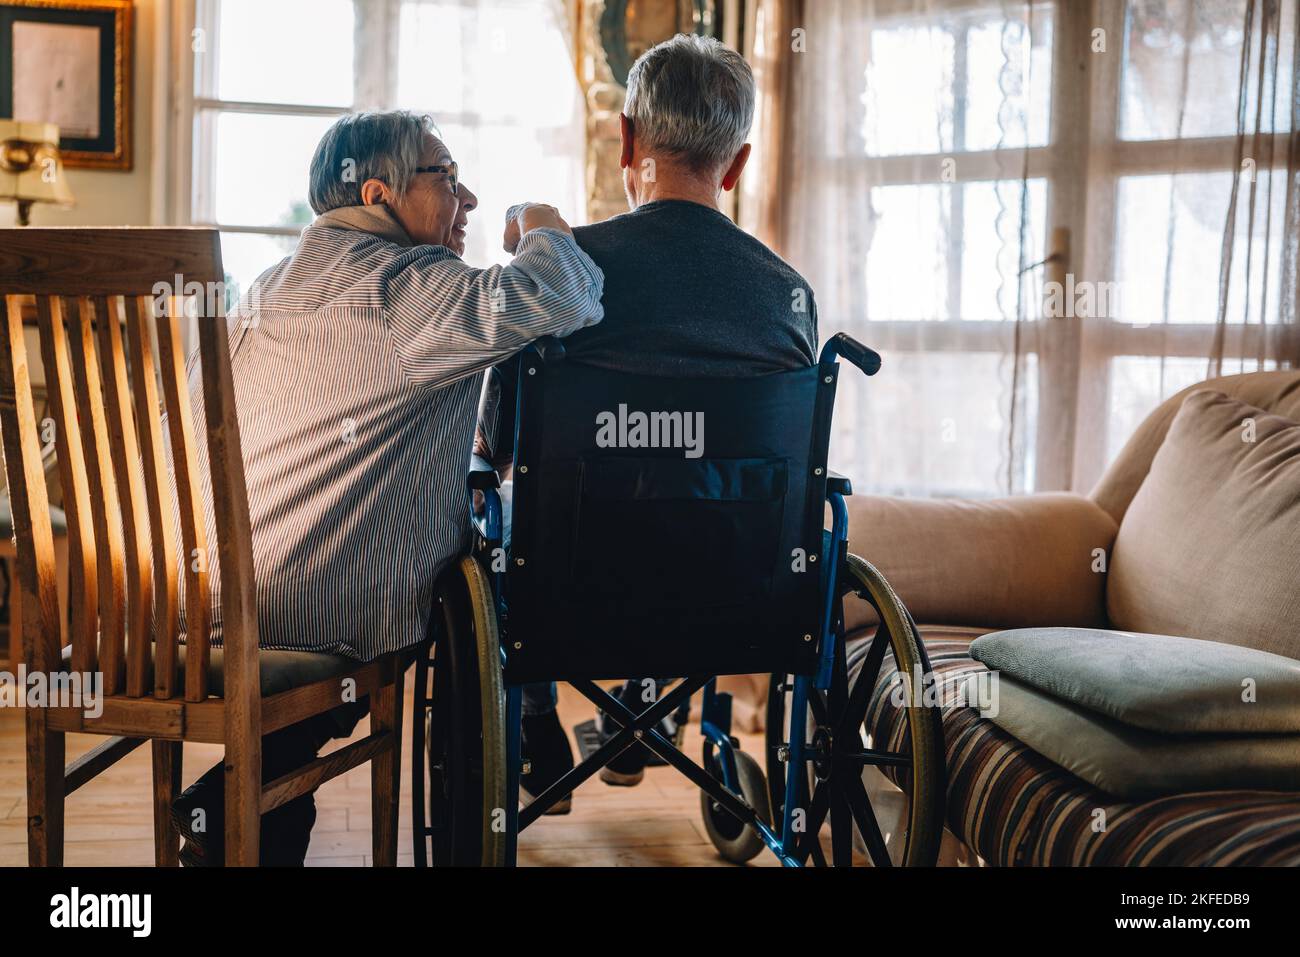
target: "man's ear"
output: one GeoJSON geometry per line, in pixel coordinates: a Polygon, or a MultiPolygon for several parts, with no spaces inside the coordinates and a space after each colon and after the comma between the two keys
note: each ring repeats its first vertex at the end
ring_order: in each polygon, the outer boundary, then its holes
{"type": "Polygon", "coordinates": [[[620,131],[621,143],[620,168],[625,169],[632,165],[634,148],[634,128],[631,119],[624,114],[620,113],[620,131]]]}
{"type": "Polygon", "coordinates": [[[732,190],[738,181],[751,153],[751,144],[745,143],[723,176],[721,184],[723,190],[728,191],[732,190]]]}
{"type": "Polygon", "coordinates": [[[370,178],[363,183],[360,190],[363,205],[378,205],[387,203],[391,196],[391,191],[388,186],[378,179],[370,178]]]}

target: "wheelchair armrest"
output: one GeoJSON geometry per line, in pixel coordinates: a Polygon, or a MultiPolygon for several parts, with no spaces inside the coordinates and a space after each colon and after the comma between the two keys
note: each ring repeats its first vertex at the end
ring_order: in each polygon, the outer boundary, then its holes
{"type": "Polygon", "coordinates": [[[850,478],[840,473],[827,469],[827,494],[836,493],[846,497],[852,496],[853,492],[850,478]]]}
{"type": "Polygon", "coordinates": [[[471,490],[499,489],[501,484],[499,474],[488,461],[480,456],[474,455],[471,460],[471,467],[468,476],[468,485],[471,490]]]}

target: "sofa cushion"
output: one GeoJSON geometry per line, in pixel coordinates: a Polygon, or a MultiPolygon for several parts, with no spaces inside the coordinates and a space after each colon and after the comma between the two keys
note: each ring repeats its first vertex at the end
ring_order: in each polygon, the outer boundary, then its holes
{"type": "Polygon", "coordinates": [[[1118,522],[1122,522],[1126,511],[1150,469],[1153,460],[1184,400],[1192,392],[1209,390],[1233,397],[1261,409],[1300,422],[1300,370],[1292,369],[1239,374],[1219,377],[1187,387],[1163,402],[1140,423],[1092,491],[1090,497],[1118,522]]]}
{"type": "Polygon", "coordinates": [[[1130,727],[1168,734],[1300,734],[1300,661],[1244,647],[1190,638],[1079,628],[1035,628],[997,632],[979,638],[970,645],[971,656],[988,667],[1048,695],[1130,727]]]}
{"type": "MultiPolygon", "coordinates": [[[[1147,866],[1300,865],[1300,793],[1255,790],[1196,792],[1150,799],[1129,800],[1110,795],[1037,753],[960,701],[960,675],[986,670],[968,655],[966,646],[981,633],[974,629],[920,627],[932,665],[944,687],[943,715],[947,763],[946,823],[955,836],[990,865],[1147,866]]],[[[875,741],[888,748],[900,745],[906,732],[906,719],[891,689],[896,673],[887,656],[866,720],[875,741]]]]}
{"type": "Polygon", "coordinates": [[[1112,551],[1107,586],[1107,608],[1112,626],[1121,630],[1202,638],[1300,658],[1300,589],[1297,585],[1297,545],[1300,541],[1300,423],[1264,412],[1223,394],[1201,391],[1187,396],[1122,522],[1112,551]]]}
{"type": "Polygon", "coordinates": [[[1003,673],[998,682],[997,707],[989,717],[999,727],[1041,755],[1108,794],[1127,799],[1141,799],[1205,791],[1246,789],[1300,791],[1300,735],[1170,735],[1127,726],[1016,681],[1003,673]]]}

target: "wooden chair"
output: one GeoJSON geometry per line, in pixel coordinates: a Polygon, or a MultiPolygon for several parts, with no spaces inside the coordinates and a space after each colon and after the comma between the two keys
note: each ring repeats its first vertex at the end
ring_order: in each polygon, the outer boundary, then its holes
{"type": "Polygon", "coordinates": [[[249,511],[222,298],[219,233],[211,229],[23,229],[0,230],[0,289],[7,307],[0,347],[0,425],[15,529],[24,657],[30,672],[102,672],[104,701],[100,717],[85,717],[83,706],[26,709],[29,862],[33,865],[62,864],[64,798],[148,739],[153,751],[155,848],[157,865],[177,865],[179,838],[169,814],[180,785],[182,741],[224,744],[226,864],[257,865],[260,816],[355,766],[371,761],[374,860],[392,866],[396,859],[403,676],[409,655],[390,655],[367,664],[329,656],[336,667],[293,669],[296,652],[259,652],[249,511]],[[67,522],[70,569],[70,654],[62,654],[50,518],[18,294],[35,295],[67,522]],[[339,706],[345,688],[370,697],[371,734],[264,786],[261,780],[261,736],[339,706]],[[193,421],[180,339],[186,299],[175,278],[206,292],[197,314],[202,390],[215,529],[205,528],[193,421]],[[207,540],[216,531],[224,647],[211,649],[207,540]],[[106,735],[109,739],[65,768],[65,735],[70,731],[106,735]],[[179,644],[179,579],[183,573],[187,640],[179,644]],[[168,468],[169,444],[181,541],[177,543],[168,468]],[[270,660],[291,663],[283,675],[267,669],[270,660]],[[168,296],[155,298],[155,283],[165,283],[168,296]],[[262,695],[270,673],[276,693],[262,695]]]}

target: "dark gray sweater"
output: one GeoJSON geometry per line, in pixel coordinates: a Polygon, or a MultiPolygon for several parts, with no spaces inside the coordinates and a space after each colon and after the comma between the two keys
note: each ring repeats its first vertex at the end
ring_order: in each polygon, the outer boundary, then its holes
{"type": "Polygon", "coordinates": [[[650,203],[601,223],[575,228],[577,242],[605,274],[603,322],[565,338],[566,354],[576,361],[631,373],[692,378],[760,375],[809,366],[815,362],[817,343],[816,315],[811,288],[787,263],[716,210],[688,201],[667,200],[650,203]]]}
{"type": "MultiPolygon", "coordinates": [[[[810,366],[817,360],[816,308],[809,284],[783,260],[716,210],[688,201],[666,200],[650,203],[601,223],[574,228],[577,243],[604,272],[604,319],[597,325],[574,333],[564,340],[567,357],[576,361],[635,374],[692,378],[762,375],[810,366]]],[[[499,436],[512,436],[518,356],[496,367],[483,421],[499,462],[512,457],[499,436]]]]}

